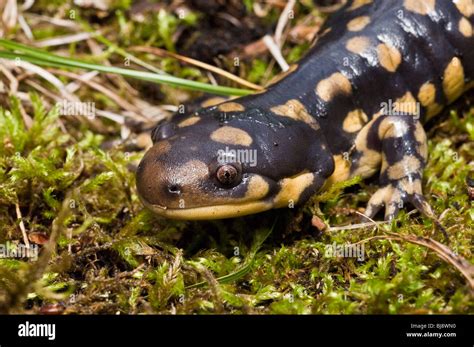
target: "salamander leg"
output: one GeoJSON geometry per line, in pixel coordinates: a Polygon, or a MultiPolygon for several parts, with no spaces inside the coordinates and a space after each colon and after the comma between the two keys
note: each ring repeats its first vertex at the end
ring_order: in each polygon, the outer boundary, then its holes
{"type": "Polygon", "coordinates": [[[427,157],[427,142],[426,135],[418,119],[411,115],[384,115],[376,118],[366,125],[358,135],[354,152],[352,156],[352,163],[351,167],[352,175],[370,176],[380,170],[380,187],[369,200],[365,215],[370,218],[374,217],[381,208],[385,205],[385,220],[392,220],[401,208],[408,202],[415,206],[419,211],[428,216],[434,218],[434,214],[422,193],[422,175],[427,157]]]}

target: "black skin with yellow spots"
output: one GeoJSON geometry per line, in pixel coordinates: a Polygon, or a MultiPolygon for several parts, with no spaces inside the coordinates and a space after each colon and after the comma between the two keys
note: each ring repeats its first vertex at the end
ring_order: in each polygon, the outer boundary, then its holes
{"type": "Polygon", "coordinates": [[[138,192],[145,205],[161,215],[178,219],[210,219],[236,217],[305,202],[312,195],[331,184],[358,175],[365,178],[380,173],[380,188],[369,201],[366,213],[371,218],[385,205],[386,219],[392,219],[407,201],[427,215],[433,215],[421,192],[421,178],[427,155],[426,137],[421,124],[473,86],[474,68],[474,6],[472,0],[351,0],[331,17],[320,31],[316,44],[297,65],[293,66],[263,92],[229,101],[215,100],[218,105],[205,107],[191,114],[176,114],[172,120],[157,126],[151,135],[154,145],[146,154],[139,166],[137,174],[138,192]],[[231,150],[239,151],[248,157],[234,158],[231,150]],[[227,161],[219,160],[223,151],[227,151],[227,161]]]}

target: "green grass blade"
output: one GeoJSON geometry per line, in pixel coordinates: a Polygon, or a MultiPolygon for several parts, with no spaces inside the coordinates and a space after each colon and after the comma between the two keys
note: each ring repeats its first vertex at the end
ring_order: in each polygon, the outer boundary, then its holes
{"type": "MultiPolygon", "coordinates": [[[[255,259],[256,254],[260,249],[262,245],[268,237],[272,232],[276,224],[276,219],[272,227],[268,229],[262,229],[256,232],[255,240],[246,258],[241,266],[237,268],[237,270],[227,275],[222,276],[216,279],[218,283],[223,284],[230,283],[234,282],[243,277],[250,272],[255,259]]],[[[187,289],[203,287],[209,283],[207,281],[203,281],[185,287],[187,289]]]]}
{"type": "Polygon", "coordinates": [[[106,73],[119,74],[123,76],[158,83],[166,84],[175,87],[179,87],[187,89],[221,95],[243,96],[254,93],[251,90],[220,86],[194,81],[184,79],[168,75],[162,75],[154,73],[101,65],[90,63],[75,59],[62,57],[34,48],[3,39],[0,39],[0,45],[10,51],[0,51],[0,57],[14,60],[18,58],[38,65],[47,66],[52,66],[62,68],[66,67],[79,68],[90,70],[95,70],[106,73]],[[12,55],[13,51],[17,51],[21,53],[12,55]]]}

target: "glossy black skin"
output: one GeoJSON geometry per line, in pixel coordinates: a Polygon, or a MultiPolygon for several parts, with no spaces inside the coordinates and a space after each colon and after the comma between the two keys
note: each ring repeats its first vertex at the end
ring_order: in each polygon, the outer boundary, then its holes
{"type": "MultiPolygon", "coordinates": [[[[179,196],[168,191],[175,178],[166,177],[167,181],[151,182],[149,173],[145,173],[152,164],[156,166],[152,169],[168,172],[192,159],[197,159],[211,166],[217,152],[223,145],[210,140],[210,134],[224,124],[242,129],[252,136],[253,142],[250,148],[258,151],[259,162],[257,167],[243,167],[243,177],[255,174],[263,176],[270,186],[269,198],[275,196],[280,188],[278,182],[306,170],[316,174],[315,182],[298,200],[302,202],[317,191],[334,170],[333,156],[352,151],[358,132],[348,132],[343,129],[343,123],[349,111],[362,108],[369,120],[379,112],[382,103],[399,98],[408,92],[416,96],[421,86],[428,81],[436,86],[436,101],[440,106],[449,103],[443,91],[442,77],[447,65],[455,56],[461,59],[467,85],[474,77],[474,38],[462,36],[457,27],[462,15],[451,1],[436,1],[435,10],[426,15],[407,11],[402,0],[376,0],[355,10],[349,11],[354,1],[350,1],[327,21],[320,33],[331,30],[319,38],[316,44],[298,64],[298,68],[281,81],[271,86],[264,92],[233,100],[244,107],[245,111],[227,112],[218,111],[218,107],[205,108],[190,115],[178,114],[170,121],[157,127],[151,136],[156,144],[165,139],[170,142],[171,148],[166,154],[155,156],[148,154],[141,163],[137,175],[138,190],[143,199],[152,203],[163,203],[175,208],[179,196]],[[390,43],[397,47],[402,56],[402,61],[395,72],[388,71],[378,63],[375,50],[371,50],[362,56],[348,51],[346,44],[349,39],[361,35],[369,38],[373,47],[381,42],[390,43]],[[326,103],[315,91],[318,82],[339,71],[349,79],[352,89],[350,94],[339,93],[326,103]],[[319,126],[318,130],[311,128],[306,123],[275,114],[270,109],[293,99],[300,101],[319,126]],[[359,16],[370,16],[370,24],[359,32],[347,31],[347,22],[359,16]],[[202,118],[197,124],[184,128],[178,128],[177,124],[191,116],[198,116],[202,118]],[[197,149],[190,151],[191,146],[197,149]]],[[[230,188],[220,187],[215,181],[211,171],[208,182],[199,182],[194,193],[200,192],[206,196],[199,203],[212,204],[212,196],[218,197],[220,202],[246,195],[245,185],[230,188]]],[[[402,157],[404,153],[395,153],[395,148],[384,149],[389,158],[402,157]]],[[[372,139],[367,139],[369,147],[378,147],[374,129],[372,139]]],[[[424,118],[426,110],[422,108],[420,117],[424,118]]],[[[469,16],[470,24],[474,23],[474,16],[469,16]]]]}
{"type": "Polygon", "coordinates": [[[354,136],[342,131],[342,122],[349,111],[355,108],[362,108],[369,118],[380,110],[380,104],[390,99],[395,100],[410,90],[415,96],[420,86],[428,80],[436,85],[436,102],[441,105],[446,105],[447,101],[443,93],[442,78],[445,67],[455,55],[461,58],[468,83],[474,76],[474,37],[467,38],[460,34],[456,26],[462,16],[451,1],[436,1],[436,15],[421,15],[404,10],[402,0],[378,0],[353,11],[345,11],[352,5],[351,1],[339,11],[330,17],[321,32],[331,27],[331,31],[319,39],[316,44],[299,63],[298,69],[279,83],[269,88],[267,93],[241,98],[239,102],[250,107],[268,108],[283,103],[290,99],[299,99],[306,107],[310,114],[317,118],[326,137],[338,141],[328,141],[333,154],[347,151],[353,144],[354,136]],[[369,65],[366,59],[347,51],[345,45],[350,38],[362,35],[367,36],[376,43],[378,37],[385,35],[401,49],[403,59],[401,65],[394,74],[377,65],[369,65]],[[350,78],[354,90],[350,97],[340,96],[327,103],[318,98],[314,91],[317,82],[335,72],[341,72],[350,78]],[[360,32],[348,32],[345,25],[352,19],[364,15],[370,16],[372,22],[360,32]]]}

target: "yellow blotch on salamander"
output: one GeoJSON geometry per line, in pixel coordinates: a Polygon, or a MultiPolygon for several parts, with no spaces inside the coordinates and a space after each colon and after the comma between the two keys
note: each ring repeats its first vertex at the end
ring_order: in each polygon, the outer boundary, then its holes
{"type": "Polygon", "coordinates": [[[393,120],[385,118],[379,125],[378,134],[379,139],[383,139],[401,137],[405,135],[408,132],[409,128],[406,122],[401,120],[393,120]]]}
{"type": "Polygon", "coordinates": [[[307,111],[305,107],[299,100],[295,99],[291,99],[283,105],[276,106],[271,108],[272,112],[278,115],[290,118],[300,121],[302,121],[311,126],[313,129],[317,130],[320,128],[318,123],[316,121],[307,111]]]}
{"type": "Polygon", "coordinates": [[[409,11],[423,15],[425,15],[429,13],[430,12],[434,11],[435,7],[435,0],[405,0],[404,3],[404,7],[409,11]]]}
{"type": "Polygon", "coordinates": [[[416,141],[417,139],[418,145],[417,152],[425,159],[427,159],[428,155],[428,151],[427,136],[425,131],[422,125],[418,122],[417,122],[415,126],[415,131],[414,133],[416,141]]]}
{"type": "Polygon", "coordinates": [[[182,128],[184,127],[191,126],[197,123],[201,118],[198,116],[195,116],[188,118],[184,120],[179,123],[178,122],[178,127],[182,128]]]}
{"type": "Polygon", "coordinates": [[[434,116],[442,110],[442,106],[436,103],[435,99],[436,97],[436,88],[434,84],[429,82],[425,82],[420,88],[418,95],[418,100],[420,101],[421,105],[425,107],[427,112],[427,118],[434,116]]]}
{"type": "Polygon", "coordinates": [[[226,101],[227,99],[223,97],[213,97],[206,100],[201,103],[201,107],[205,108],[217,105],[226,101]]]}
{"type": "Polygon", "coordinates": [[[346,44],[346,49],[351,52],[357,54],[361,54],[365,51],[370,47],[370,40],[368,37],[362,36],[357,36],[348,40],[346,44]]]}
{"type": "Polygon", "coordinates": [[[349,157],[345,157],[343,154],[333,155],[334,165],[334,171],[330,177],[326,181],[323,187],[323,190],[328,188],[335,183],[340,182],[346,180],[350,177],[350,169],[351,165],[350,164],[349,157]]]}
{"type": "Polygon", "coordinates": [[[249,181],[247,191],[244,198],[241,200],[246,201],[250,199],[256,199],[265,197],[268,194],[269,190],[269,186],[268,184],[262,177],[258,176],[252,176],[249,181]]]}
{"type": "Polygon", "coordinates": [[[250,146],[252,143],[252,137],[245,131],[241,129],[229,126],[223,126],[214,131],[210,136],[212,140],[221,143],[232,145],[250,146]]]}
{"type": "Polygon", "coordinates": [[[218,107],[218,110],[224,112],[240,112],[245,111],[245,107],[242,105],[238,103],[234,102],[227,102],[222,104],[221,103],[218,107]]]}
{"type": "Polygon", "coordinates": [[[471,37],[473,32],[473,29],[471,24],[466,18],[462,17],[459,22],[458,27],[459,31],[466,37],[471,37]]]}
{"type": "Polygon", "coordinates": [[[398,113],[406,114],[410,114],[414,115],[419,116],[418,111],[418,104],[412,93],[408,91],[401,97],[396,99],[394,103],[393,104],[394,111],[398,113]]]}
{"type": "Polygon", "coordinates": [[[350,31],[355,32],[359,31],[365,28],[370,22],[370,17],[368,16],[360,16],[349,21],[347,25],[347,29],[350,31]]]}
{"type": "Polygon", "coordinates": [[[446,68],[444,72],[443,85],[443,89],[449,103],[453,102],[456,99],[464,92],[464,86],[465,82],[464,70],[461,62],[459,58],[455,57],[450,62],[446,68]]]}
{"type": "Polygon", "coordinates": [[[379,62],[382,67],[391,72],[395,72],[402,60],[401,52],[395,47],[389,44],[382,43],[377,46],[377,53],[379,62]]]}
{"type": "Polygon", "coordinates": [[[303,173],[291,178],[287,178],[283,179],[280,185],[280,191],[274,199],[274,207],[276,208],[287,207],[292,201],[295,205],[299,200],[303,191],[307,188],[313,183],[314,179],[314,173],[303,173]]]}
{"type": "Polygon", "coordinates": [[[326,102],[331,101],[334,96],[338,94],[342,94],[349,95],[352,93],[352,87],[349,79],[340,72],[336,72],[329,77],[320,81],[316,87],[316,93],[320,98],[326,102]]]}
{"type": "Polygon", "coordinates": [[[412,155],[405,155],[400,161],[391,165],[387,167],[388,178],[391,180],[398,180],[409,175],[417,172],[421,168],[421,163],[419,159],[412,155]]]}
{"type": "Polygon", "coordinates": [[[368,148],[367,140],[369,131],[376,120],[376,118],[374,118],[361,129],[359,133],[358,133],[354,142],[356,151],[362,154],[359,160],[358,165],[352,173],[353,177],[359,175],[363,178],[369,177],[378,172],[379,168],[382,158],[380,152],[373,150],[368,148]]]}
{"type": "Polygon", "coordinates": [[[364,125],[368,122],[368,118],[366,114],[360,109],[355,109],[357,110],[350,111],[345,118],[343,122],[343,130],[349,133],[357,132],[358,131],[362,129],[364,125]]]}
{"type": "Polygon", "coordinates": [[[474,4],[472,0],[454,0],[454,2],[456,6],[462,15],[468,18],[472,16],[474,13],[474,4]]]}

